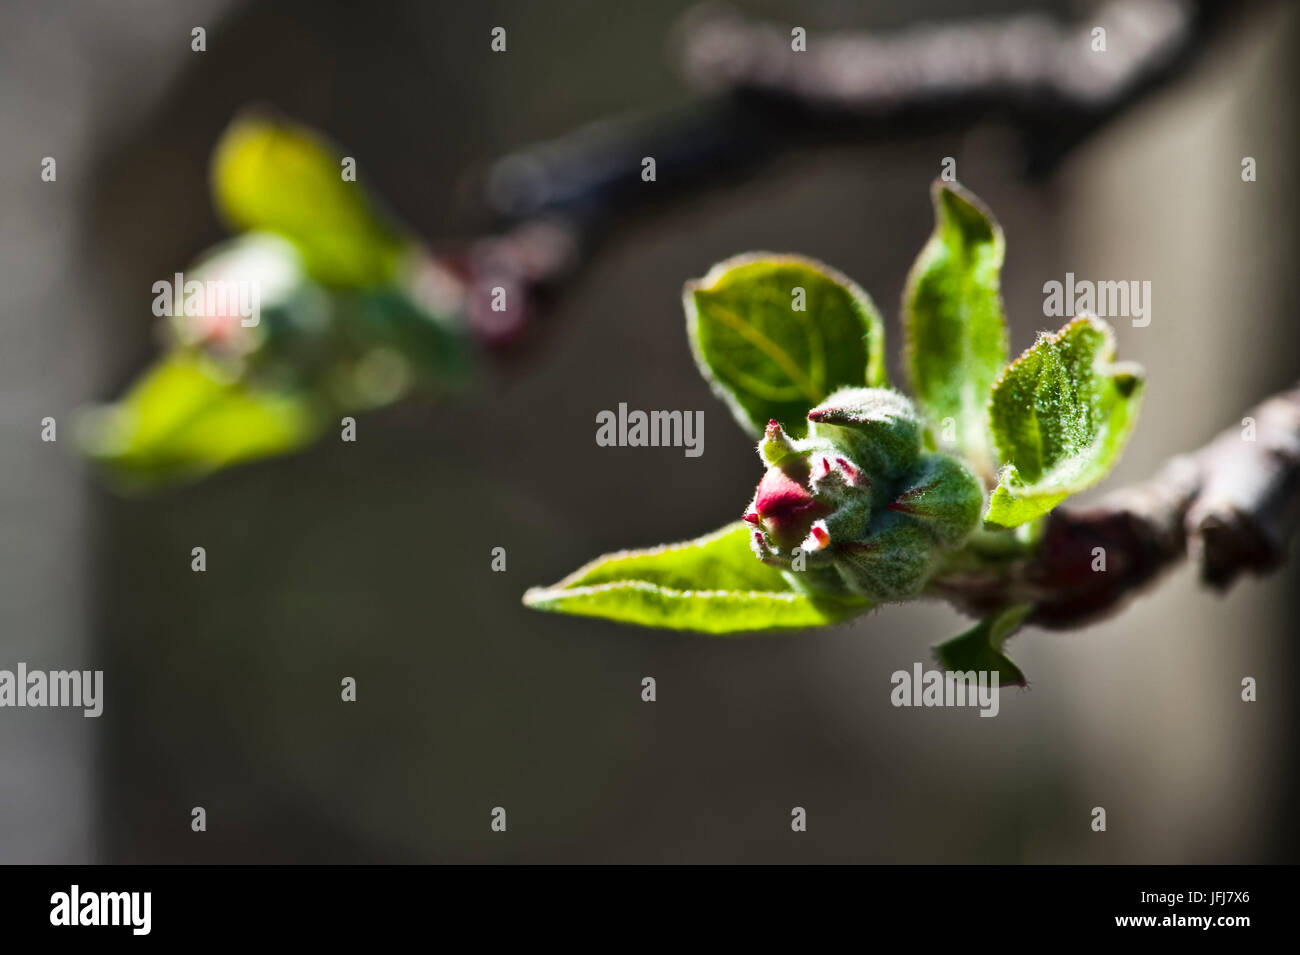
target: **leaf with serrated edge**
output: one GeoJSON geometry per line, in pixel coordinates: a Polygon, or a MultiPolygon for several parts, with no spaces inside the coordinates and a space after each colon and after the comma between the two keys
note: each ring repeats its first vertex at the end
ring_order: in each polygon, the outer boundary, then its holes
{"type": "Polygon", "coordinates": [[[884,386],[883,324],[869,295],[848,278],[819,262],[798,256],[753,252],[716,264],[703,279],[685,284],[683,298],[692,350],[700,371],[746,432],[757,438],[773,418],[798,437],[805,432],[805,413],[841,386],[884,386]],[[804,289],[804,310],[794,310],[795,288],[804,289]]]}
{"type": "Polygon", "coordinates": [[[990,615],[966,632],[933,648],[936,658],[945,669],[954,672],[999,672],[999,685],[1026,685],[1024,674],[1002,651],[1005,641],[1018,630],[1031,609],[1032,605],[1016,605],[990,615]]]}
{"type": "Polygon", "coordinates": [[[1144,384],[1141,368],[1133,363],[1114,363],[1115,344],[1113,331],[1105,322],[1090,316],[1078,316],[1055,334],[1044,336],[1006,368],[993,387],[989,405],[990,425],[1003,467],[984,519],[991,525],[1014,527],[1044,515],[1071,494],[1080,492],[1103,478],[1113,466],[1135,424],[1144,384]]]}
{"type": "MultiPolygon", "coordinates": [[[[931,188],[936,225],[910,270],[903,295],[904,362],[916,399],[935,426],[951,416],[955,424],[955,441],[945,449],[960,452],[977,470],[992,475],[992,455],[987,426],[986,405],[989,389],[1008,359],[1007,335],[1000,292],[1000,275],[1005,249],[1002,230],[992,215],[975,196],[954,183],[937,180],[931,188]]],[[[936,427],[939,438],[944,429],[936,427]]]]}
{"type": "Polygon", "coordinates": [[[535,609],[608,619],[629,624],[715,634],[815,627],[838,622],[867,611],[871,604],[860,600],[810,597],[792,588],[781,572],[758,561],[749,548],[749,526],[738,521],[708,535],[689,541],[641,550],[620,551],[597,558],[551,587],[531,588],[524,596],[524,604],[535,609]]]}

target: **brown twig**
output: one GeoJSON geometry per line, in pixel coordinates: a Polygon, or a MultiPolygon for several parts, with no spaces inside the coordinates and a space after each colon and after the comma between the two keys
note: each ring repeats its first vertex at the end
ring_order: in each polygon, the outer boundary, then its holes
{"type": "Polygon", "coordinates": [[[701,89],[726,92],[863,127],[916,126],[927,121],[946,129],[993,117],[1024,132],[1032,168],[1043,170],[1107,120],[1178,73],[1205,46],[1224,18],[1248,5],[1209,0],[1111,0],[1073,24],[1039,12],[954,22],[920,22],[893,33],[807,30],[806,49],[794,52],[790,27],[748,20],[722,7],[706,6],[692,13],[682,30],[681,66],[689,81],[701,89]]]}
{"type": "Polygon", "coordinates": [[[1172,460],[1152,480],[1111,494],[1087,510],[1063,508],[1050,514],[1041,545],[1031,557],[1014,558],[996,566],[950,573],[932,582],[930,591],[979,617],[1010,604],[1031,603],[1036,607],[1028,621],[1049,628],[1071,629],[1116,612],[1129,599],[1186,556],[1198,564],[1201,581],[1222,591],[1244,572],[1261,574],[1280,566],[1300,521],[1300,386],[1272,397],[1247,413],[1240,425],[1227,429],[1198,452],[1172,460]]]}
{"type": "Polygon", "coordinates": [[[1027,170],[1043,174],[1087,136],[1187,67],[1230,18],[1253,4],[1242,0],[1121,0],[1101,6],[1090,18],[1071,25],[1037,13],[946,23],[920,23],[892,34],[812,30],[806,52],[792,52],[789,28],[751,21],[711,4],[690,11],[676,29],[673,47],[688,82],[711,93],[684,107],[597,122],[555,140],[520,149],[490,166],[482,184],[488,210],[497,220],[497,233],[477,243],[463,264],[469,288],[469,323],[490,344],[510,343],[531,324],[530,317],[579,270],[608,230],[627,225],[639,212],[744,179],[765,163],[790,150],[835,143],[882,141],[937,132],[952,134],[990,120],[1008,124],[1023,136],[1027,170]],[[483,304],[495,287],[507,288],[511,312],[495,314],[483,304]],[[657,160],[656,188],[641,180],[644,157],[657,160]],[[1093,52],[1092,29],[1106,28],[1106,52],[1093,52]]]}

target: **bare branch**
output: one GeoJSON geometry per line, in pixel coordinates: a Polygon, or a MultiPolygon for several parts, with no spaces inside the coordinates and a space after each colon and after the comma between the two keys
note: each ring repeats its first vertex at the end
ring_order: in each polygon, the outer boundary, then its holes
{"type": "MultiPolygon", "coordinates": [[[[522,290],[529,314],[546,304],[583,265],[609,230],[629,225],[639,212],[661,208],[667,195],[680,202],[703,191],[740,182],[781,153],[834,143],[882,141],[935,133],[950,135],[991,120],[1010,124],[1022,134],[1028,170],[1043,173],[1094,130],[1186,68],[1229,18],[1257,4],[1224,0],[1125,0],[1103,6],[1090,19],[1071,26],[1036,13],[1007,18],[919,24],[893,34],[826,32],[813,35],[806,53],[792,53],[788,29],[752,22],[710,5],[689,12],[675,32],[676,55],[689,82],[714,92],[685,106],[597,122],[551,141],[523,148],[492,164],[481,185],[498,233],[477,242],[463,264],[474,290],[499,286],[522,290]],[[648,189],[641,178],[643,157],[655,157],[659,188],[648,189]],[[1092,29],[1107,29],[1106,53],[1092,52],[1092,29]]],[[[529,322],[521,312],[510,327],[499,328],[499,315],[482,323],[487,341],[511,341],[529,322]]]]}
{"type": "Polygon", "coordinates": [[[759,91],[788,97],[807,106],[878,115],[954,99],[998,101],[1014,109],[1064,105],[1075,110],[1106,110],[1169,66],[1192,41],[1195,10],[1186,0],[1122,0],[1102,5],[1090,18],[1077,24],[1065,24],[1035,11],[1004,18],[948,23],[920,23],[888,36],[871,32],[815,34],[804,53],[792,54],[790,29],[744,19],[730,12],[705,7],[685,30],[684,67],[688,77],[703,88],[759,91]],[[1094,30],[1104,31],[1104,48],[1096,51],[1094,30]]]}
{"type": "Polygon", "coordinates": [[[1112,116],[1178,73],[1215,31],[1226,9],[1212,0],[1114,0],[1073,25],[1039,12],[959,22],[918,23],[890,34],[870,32],[812,32],[805,52],[792,52],[790,28],[746,20],[724,8],[705,6],[694,12],[683,29],[682,69],[693,84],[705,90],[723,91],[867,129],[892,126],[901,131],[925,125],[963,128],[992,117],[1025,132],[1032,165],[1041,171],[1112,116]]]}

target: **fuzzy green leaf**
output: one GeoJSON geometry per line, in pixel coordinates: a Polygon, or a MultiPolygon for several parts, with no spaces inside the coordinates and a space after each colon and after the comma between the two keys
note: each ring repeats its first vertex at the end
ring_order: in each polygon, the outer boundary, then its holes
{"type": "Polygon", "coordinates": [[[319,411],[297,393],[257,391],[242,383],[221,381],[199,356],[178,349],[150,369],[117,404],[95,410],[80,423],[79,436],[85,450],[122,489],[147,489],[165,484],[194,479],[233,464],[291,451],[307,444],[319,434],[323,423],[319,411]]]}
{"type": "Polygon", "coordinates": [[[989,407],[990,423],[1003,468],[984,520],[990,524],[1013,528],[1045,514],[1064,499],[1100,481],[1113,466],[1135,424],[1144,384],[1140,367],[1129,363],[1114,363],[1115,344],[1112,329],[1099,319],[1080,315],[1054,335],[1042,335],[1037,343],[1007,367],[994,386],[989,407]]]}
{"type": "Polygon", "coordinates": [[[524,596],[524,604],[535,609],[602,618],[644,626],[718,634],[735,632],[816,627],[846,619],[870,609],[866,600],[811,597],[793,589],[781,572],[757,560],[749,547],[750,527],[738,521],[714,533],[690,541],[642,550],[624,551],[599,557],[551,587],[531,588],[524,596]]]}
{"type": "Polygon", "coordinates": [[[986,405],[989,389],[1007,360],[1007,336],[1000,293],[1000,272],[1004,257],[1004,238],[998,223],[977,198],[956,184],[936,181],[932,188],[936,226],[909,273],[902,300],[906,367],[915,397],[935,425],[951,417],[955,424],[955,441],[944,443],[948,450],[958,451],[979,469],[991,473],[992,456],[987,427],[986,405]]]}
{"type": "Polygon", "coordinates": [[[308,273],[320,283],[334,287],[363,288],[393,280],[409,241],[379,213],[360,182],[343,180],[340,154],[308,129],[257,117],[237,118],[223,135],[214,152],[211,174],[215,205],[235,227],[275,232],[298,247],[308,273]]]}
{"type": "Polygon", "coordinates": [[[934,651],[938,661],[945,669],[955,672],[999,672],[999,685],[1026,685],[1026,679],[1021,671],[1002,651],[1004,643],[1021,625],[1031,609],[1031,605],[1017,605],[990,615],[970,630],[935,647],[934,651]]]}
{"type": "Polygon", "coordinates": [[[818,262],[795,256],[754,253],[719,262],[702,280],[688,283],[683,291],[689,336],[698,367],[746,431],[757,439],[772,418],[798,437],[805,432],[805,413],[841,386],[885,386],[882,321],[869,296],[850,280],[818,262]]]}

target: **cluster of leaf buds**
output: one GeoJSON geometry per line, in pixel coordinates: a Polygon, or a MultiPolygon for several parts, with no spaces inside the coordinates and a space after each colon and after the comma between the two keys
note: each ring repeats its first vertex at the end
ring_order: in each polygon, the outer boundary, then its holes
{"type": "Polygon", "coordinates": [[[785,570],[791,582],[808,592],[850,592],[878,602],[914,597],[926,583],[942,550],[960,545],[977,526],[983,504],[982,485],[962,461],[929,449],[924,423],[908,399],[895,391],[878,388],[848,388],[837,391],[808,413],[808,437],[792,439],[775,420],[770,422],[758,450],[768,467],[744,520],[753,525],[752,546],[759,559],[785,570]]]}

